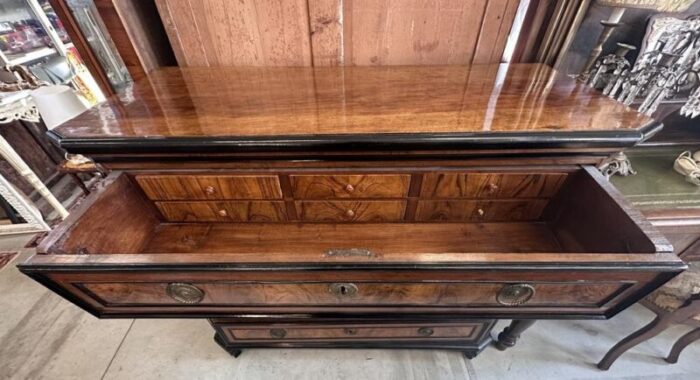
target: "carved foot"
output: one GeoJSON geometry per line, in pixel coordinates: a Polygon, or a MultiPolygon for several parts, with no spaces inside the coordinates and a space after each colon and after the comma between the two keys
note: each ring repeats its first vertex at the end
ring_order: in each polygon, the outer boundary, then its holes
{"type": "Polygon", "coordinates": [[[597,167],[602,174],[608,179],[615,175],[626,176],[638,174],[633,168],[628,158],[624,152],[620,152],[610,156],[602,161],[597,167]]]}
{"type": "Polygon", "coordinates": [[[514,346],[517,342],[521,334],[527,329],[535,323],[535,320],[515,320],[498,335],[498,339],[495,343],[495,347],[499,350],[503,351],[514,346]]]}
{"type": "Polygon", "coordinates": [[[243,351],[240,349],[235,348],[231,347],[228,347],[225,342],[219,335],[220,334],[215,334],[214,336],[214,340],[218,345],[236,359],[242,352],[243,351]]]}

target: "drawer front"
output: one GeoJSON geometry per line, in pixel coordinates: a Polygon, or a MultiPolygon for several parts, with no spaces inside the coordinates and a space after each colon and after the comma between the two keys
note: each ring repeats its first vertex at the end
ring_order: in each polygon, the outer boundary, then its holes
{"type": "Polygon", "coordinates": [[[156,206],[161,212],[166,220],[170,222],[279,222],[287,220],[287,216],[285,203],[281,201],[221,201],[219,202],[156,202],[156,206]]]}
{"type": "Polygon", "coordinates": [[[209,282],[114,282],[84,282],[76,286],[103,304],[109,306],[164,306],[168,305],[207,306],[266,306],[271,307],[294,306],[310,307],[327,306],[430,306],[493,307],[519,309],[525,307],[599,307],[628,287],[628,284],[613,282],[581,283],[542,283],[520,284],[494,283],[388,283],[362,282],[328,283],[296,283],[289,282],[263,283],[209,282]]]}
{"type": "Polygon", "coordinates": [[[431,173],[424,176],[421,188],[421,197],[426,198],[547,198],[553,196],[559,189],[568,175],[561,173],[531,174],[489,173],[431,173]]]}
{"type": "Polygon", "coordinates": [[[232,199],[282,199],[282,193],[278,177],[273,175],[250,176],[240,175],[233,176],[229,175],[138,175],[135,179],[148,197],[153,200],[209,200],[232,199]]]}
{"type": "Polygon", "coordinates": [[[293,194],[295,198],[302,199],[354,198],[401,198],[407,196],[410,182],[410,175],[390,174],[392,175],[294,175],[290,176],[293,194]]]}
{"type": "Polygon", "coordinates": [[[394,222],[403,220],[406,202],[399,201],[295,201],[298,216],[302,221],[313,222],[394,222]]]}
{"type": "Polygon", "coordinates": [[[380,340],[389,339],[396,340],[447,339],[475,339],[488,324],[482,323],[467,323],[455,324],[418,323],[414,324],[384,324],[368,325],[362,324],[324,325],[277,324],[265,326],[245,327],[236,327],[222,326],[226,337],[232,342],[243,341],[268,341],[325,340],[380,340]]]}
{"type": "Polygon", "coordinates": [[[436,201],[419,201],[416,212],[416,220],[430,222],[446,221],[495,222],[520,221],[530,221],[539,219],[548,202],[547,200],[524,200],[520,201],[516,200],[511,201],[507,200],[487,201],[457,200],[438,200],[436,201]]]}

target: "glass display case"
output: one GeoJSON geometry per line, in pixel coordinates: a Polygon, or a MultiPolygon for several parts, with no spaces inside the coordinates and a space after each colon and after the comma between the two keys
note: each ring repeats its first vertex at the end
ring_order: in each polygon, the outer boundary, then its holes
{"type": "Polygon", "coordinates": [[[48,0],[1,0],[0,5],[0,64],[7,65],[24,65],[41,80],[50,84],[67,85],[75,89],[77,93],[88,107],[104,100],[104,96],[94,79],[85,66],[77,50],[73,44],[62,22],[50,4],[48,0]]]}

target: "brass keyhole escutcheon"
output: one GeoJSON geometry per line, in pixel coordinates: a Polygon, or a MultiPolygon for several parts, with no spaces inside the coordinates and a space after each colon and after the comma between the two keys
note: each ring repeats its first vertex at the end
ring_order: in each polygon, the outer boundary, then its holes
{"type": "Polygon", "coordinates": [[[502,288],[497,295],[496,299],[499,304],[506,306],[518,306],[526,303],[534,296],[536,292],[534,287],[528,284],[510,284],[512,285],[507,285],[502,288]]]}
{"type": "Polygon", "coordinates": [[[191,284],[185,283],[170,283],[166,288],[166,294],[175,300],[180,303],[187,304],[195,304],[200,303],[203,299],[205,294],[204,291],[195,286],[191,284]]]}
{"type": "Polygon", "coordinates": [[[357,335],[358,331],[357,329],[353,328],[346,328],[343,330],[346,335],[348,335],[352,336],[357,335]]]}
{"type": "Polygon", "coordinates": [[[432,328],[428,327],[422,327],[418,329],[418,334],[422,336],[431,336],[434,334],[434,330],[432,328]]]}
{"type": "Polygon", "coordinates": [[[207,186],[205,189],[205,193],[211,195],[216,193],[216,189],[215,188],[211,186],[207,186]]]}
{"type": "Polygon", "coordinates": [[[345,190],[348,192],[353,192],[355,188],[354,187],[352,184],[348,184],[345,186],[345,190]]]}
{"type": "Polygon", "coordinates": [[[355,284],[349,283],[334,283],[329,286],[329,291],[333,294],[340,297],[351,297],[357,294],[359,288],[355,284]]]}
{"type": "Polygon", "coordinates": [[[278,328],[274,328],[269,331],[271,337],[277,339],[281,339],[285,337],[287,333],[285,329],[278,328]]]}

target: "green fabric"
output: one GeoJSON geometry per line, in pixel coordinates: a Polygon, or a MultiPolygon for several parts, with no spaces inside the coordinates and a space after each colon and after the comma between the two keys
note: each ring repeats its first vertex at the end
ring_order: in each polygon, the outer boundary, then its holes
{"type": "Polygon", "coordinates": [[[632,204],[641,209],[696,208],[700,208],[700,188],[686,181],[682,175],[674,171],[673,164],[676,158],[685,150],[697,151],[700,147],[690,147],[686,149],[675,147],[655,150],[645,149],[628,151],[627,155],[638,175],[624,177],[614,176],[611,181],[625,196],[632,204]]]}

